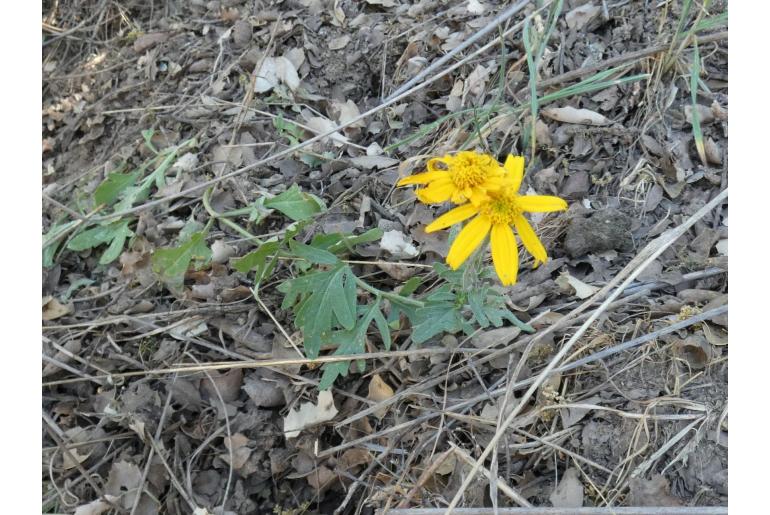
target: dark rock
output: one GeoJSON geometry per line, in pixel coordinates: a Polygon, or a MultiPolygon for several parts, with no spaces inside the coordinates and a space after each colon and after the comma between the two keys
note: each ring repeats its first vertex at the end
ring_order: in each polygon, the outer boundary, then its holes
{"type": "Polygon", "coordinates": [[[573,218],[568,226],[564,243],[565,250],[569,256],[573,258],[590,253],[597,253],[611,250],[624,251],[629,251],[633,244],[630,232],[632,221],[629,216],[615,209],[597,211],[585,217],[573,218]]]}

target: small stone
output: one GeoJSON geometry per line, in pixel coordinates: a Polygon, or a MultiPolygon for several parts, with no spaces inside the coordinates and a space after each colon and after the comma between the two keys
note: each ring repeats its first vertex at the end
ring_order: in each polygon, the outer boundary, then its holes
{"type": "Polygon", "coordinates": [[[628,251],[632,249],[633,243],[630,232],[632,221],[629,216],[615,209],[610,209],[595,212],[585,217],[573,218],[568,226],[564,242],[564,248],[568,255],[573,258],[591,253],[597,253],[611,250],[622,251],[628,251]]]}

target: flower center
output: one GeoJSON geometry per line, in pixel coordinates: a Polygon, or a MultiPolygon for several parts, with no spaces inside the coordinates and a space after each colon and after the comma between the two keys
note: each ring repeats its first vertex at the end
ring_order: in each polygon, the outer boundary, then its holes
{"type": "Polygon", "coordinates": [[[523,211],[518,204],[517,200],[519,196],[516,192],[505,191],[493,196],[490,201],[481,209],[481,213],[492,221],[493,224],[499,224],[512,225],[517,216],[521,215],[523,211]]]}
{"type": "Polygon", "coordinates": [[[477,154],[473,152],[460,152],[447,163],[452,181],[458,189],[463,189],[480,185],[484,183],[486,179],[500,173],[500,166],[491,156],[477,154]]]}

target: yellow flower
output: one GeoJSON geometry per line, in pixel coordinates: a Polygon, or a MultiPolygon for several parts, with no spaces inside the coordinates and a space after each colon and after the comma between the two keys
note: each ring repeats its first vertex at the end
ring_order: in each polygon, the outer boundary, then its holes
{"type": "Polygon", "coordinates": [[[551,196],[520,196],[518,192],[523,176],[523,158],[517,158],[522,160],[522,166],[513,171],[509,176],[510,182],[496,192],[491,193],[488,201],[480,205],[466,204],[453,209],[438,218],[426,227],[426,232],[435,232],[475,216],[460,232],[451,247],[447,256],[447,264],[453,269],[457,269],[484,241],[489,233],[494,267],[503,285],[510,285],[516,282],[518,270],[518,253],[517,242],[511,226],[514,226],[525,248],[535,259],[535,266],[547,259],[547,252],[527,220],[522,214],[526,212],[549,212],[567,210],[567,203],[559,197],[551,196]]]}
{"type": "Polygon", "coordinates": [[[398,186],[417,184],[426,186],[417,190],[416,195],[421,202],[428,204],[440,203],[449,200],[456,204],[463,204],[469,201],[476,206],[488,200],[490,192],[500,191],[508,176],[523,173],[524,162],[523,157],[508,156],[503,167],[491,156],[471,151],[462,151],[454,154],[428,160],[426,172],[407,177],[398,182],[398,186]]]}

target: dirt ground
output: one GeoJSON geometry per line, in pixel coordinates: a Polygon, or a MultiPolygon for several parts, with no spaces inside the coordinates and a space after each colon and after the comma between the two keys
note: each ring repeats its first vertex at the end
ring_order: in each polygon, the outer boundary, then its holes
{"type": "Polygon", "coordinates": [[[728,205],[718,197],[727,187],[727,2],[531,1],[500,24],[492,21],[515,3],[468,0],[167,0],[44,0],[42,7],[43,364],[42,513],[212,513],[409,513],[410,508],[446,508],[457,495],[460,507],[727,506],[727,275],[728,205]],[[399,178],[424,170],[428,158],[466,149],[489,153],[502,162],[508,154],[525,155],[527,166],[522,192],[561,196],[570,210],[531,218],[551,258],[536,269],[524,255],[517,284],[503,289],[492,272],[471,278],[452,275],[442,268],[451,232],[425,233],[425,225],[446,209],[417,203],[412,188],[395,188],[399,178]],[[372,305],[388,328],[368,317],[360,337],[361,366],[333,362],[333,355],[353,353],[324,339],[315,346],[288,294],[291,280],[324,268],[330,251],[350,276],[354,320],[372,305]],[[458,312],[476,324],[446,325],[427,333],[398,309],[398,295],[422,302],[479,284],[510,318],[482,325],[473,305],[458,303],[458,312]],[[687,228],[607,306],[602,302],[639,264],[647,249],[679,230],[687,228]],[[399,87],[426,69],[418,89],[385,106],[399,87]],[[481,474],[464,486],[474,463],[489,446],[481,474]],[[463,49],[462,43],[491,24],[493,29],[463,49]],[[490,468],[500,479],[491,485],[485,474],[490,468]],[[270,247],[293,238],[290,248],[270,247]]]}

